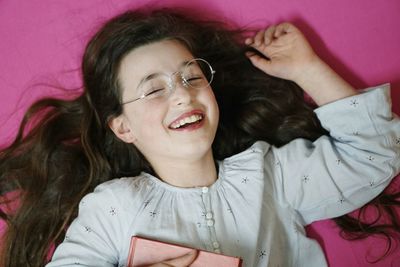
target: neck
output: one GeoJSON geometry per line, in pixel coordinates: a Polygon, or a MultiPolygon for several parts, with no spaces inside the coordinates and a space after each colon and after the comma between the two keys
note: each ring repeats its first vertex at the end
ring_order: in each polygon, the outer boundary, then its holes
{"type": "Polygon", "coordinates": [[[217,172],[214,160],[211,149],[209,152],[201,158],[197,159],[183,159],[179,160],[175,159],[171,160],[171,159],[159,161],[156,162],[163,162],[163,165],[157,164],[152,164],[153,167],[158,176],[165,182],[174,186],[187,188],[194,187],[211,186],[217,179],[217,172]]]}

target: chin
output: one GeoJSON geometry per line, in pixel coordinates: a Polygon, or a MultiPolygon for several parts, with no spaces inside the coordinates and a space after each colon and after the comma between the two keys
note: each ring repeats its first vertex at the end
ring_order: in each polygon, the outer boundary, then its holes
{"type": "Polygon", "coordinates": [[[205,156],[211,152],[212,155],[212,142],[193,142],[193,143],[182,145],[179,150],[181,153],[181,155],[185,155],[185,157],[197,158],[201,158],[205,156]]]}

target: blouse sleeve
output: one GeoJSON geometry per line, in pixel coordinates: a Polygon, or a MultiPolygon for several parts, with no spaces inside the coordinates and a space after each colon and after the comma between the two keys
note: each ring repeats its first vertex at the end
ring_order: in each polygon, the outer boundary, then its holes
{"type": "Polygon", "coordinates": [[[323,136],[313,142],[302,139],[297,139],[282,147],[273,149],[273,155],[278,163],[278,173],[275,187],[279,198],[290,205],[302,218],[305,225],[317,220],[336,217],[347,213],[360,207],[378,195],[390,182],[400,169],[400,121],[391,111],[390,88],[387,84],[382,86],[368,89],[359,95],[348,97],[320,107],[315,111],[323,127],[330,132],[330,136],[323,136]]]}
{"type": "Polygon", "coordinates": [[[125,221],[117,218],[123,216],[122,211],[118,203],[113,191],[108,188],[109,182],[97,187],[94,192],[87,195],[83,198],[79,205],[79,212],[78,216],[69,227],[64,240],[56,249],[51,262],[45,267],[66,266],[117,266],[119,257],[118,245],[122,239],[124,226],[120,225],[125,221]]]}

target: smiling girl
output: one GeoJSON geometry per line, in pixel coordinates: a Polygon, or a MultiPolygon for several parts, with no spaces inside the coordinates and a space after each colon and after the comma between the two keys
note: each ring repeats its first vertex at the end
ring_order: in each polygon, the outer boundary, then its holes
{"type": "MultiPolygon", "coordinates": [[[[3,192],[21,189],[21,207],[15,215],[2,214],[11,225],[6,233],[3,259],[5,266],[42,265],[51,242],[59,244],[48,267],[81,265],[88,266],[126,266],[131,236],[135,235],[242,258],[244,266],[327,266],[324,255],[317,242],[306,237],[304,227],[314,221],[343,215],[362,206],[381,193],[400,169],[399,144],[400,122],[391,112],[388,84],[360,92],[356,91],[316,55],[300,31],[290,23],[273,25],[244,40],[239,31],[230,31],[213,22],[199,22],[176,12],[163,10],[152,12],[127,12],[109,21],[89,42],[83,60],[84,93],[72,101],[46,99],[36,104],[30,112],[48,111],[24,138],[24,124],[14,144],[2,152],[0,169],[3,192]],[[302,88],[319,107],[313,110],[303,101],[302,88]],[[37,230],[36,240],[30,237],[33,228],[37,230]]],[[[187,266],[197,257],[195,252],[153,266],[187,266]]]]}
{"type": "Polygon", "coordinates": [[[213,76],[212,69],[205,60],[194,60],[193,56],[183,44],[175,40],[162,40],[138,47],[129,53],[121,62],[119,73],[120,85],[122,89],[122,99],[124,112],[119,116],[110,120],[109,125],[117,137],[127,143],[133,144],[149,162],[156,174],[169,184],[181,187],[208,186],[212,184],[217,178],[216,170],[211,148],[217,130],[219,114],[217,102],[207,79],[203,72],[200,64],[206,65],[202,68],[208,72],[208,80],[213,76]]]}

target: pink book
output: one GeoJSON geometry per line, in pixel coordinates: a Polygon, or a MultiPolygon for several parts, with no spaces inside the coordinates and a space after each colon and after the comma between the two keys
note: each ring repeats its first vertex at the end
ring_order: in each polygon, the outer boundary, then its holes
{"type": "MultiPolygon", "coordinates": [[[[132,236],[127,267],[135,267],[144,266],[176,258],[184,255],[192,251],[193,249],[188,247],[184,247],[179,245],[161,242],[140,237],[132,236]]],[[[243,261],[239,258],[200,250],[198,250],[198,255],[194,262],[189,267],[241,267],[243,261]]]]}

